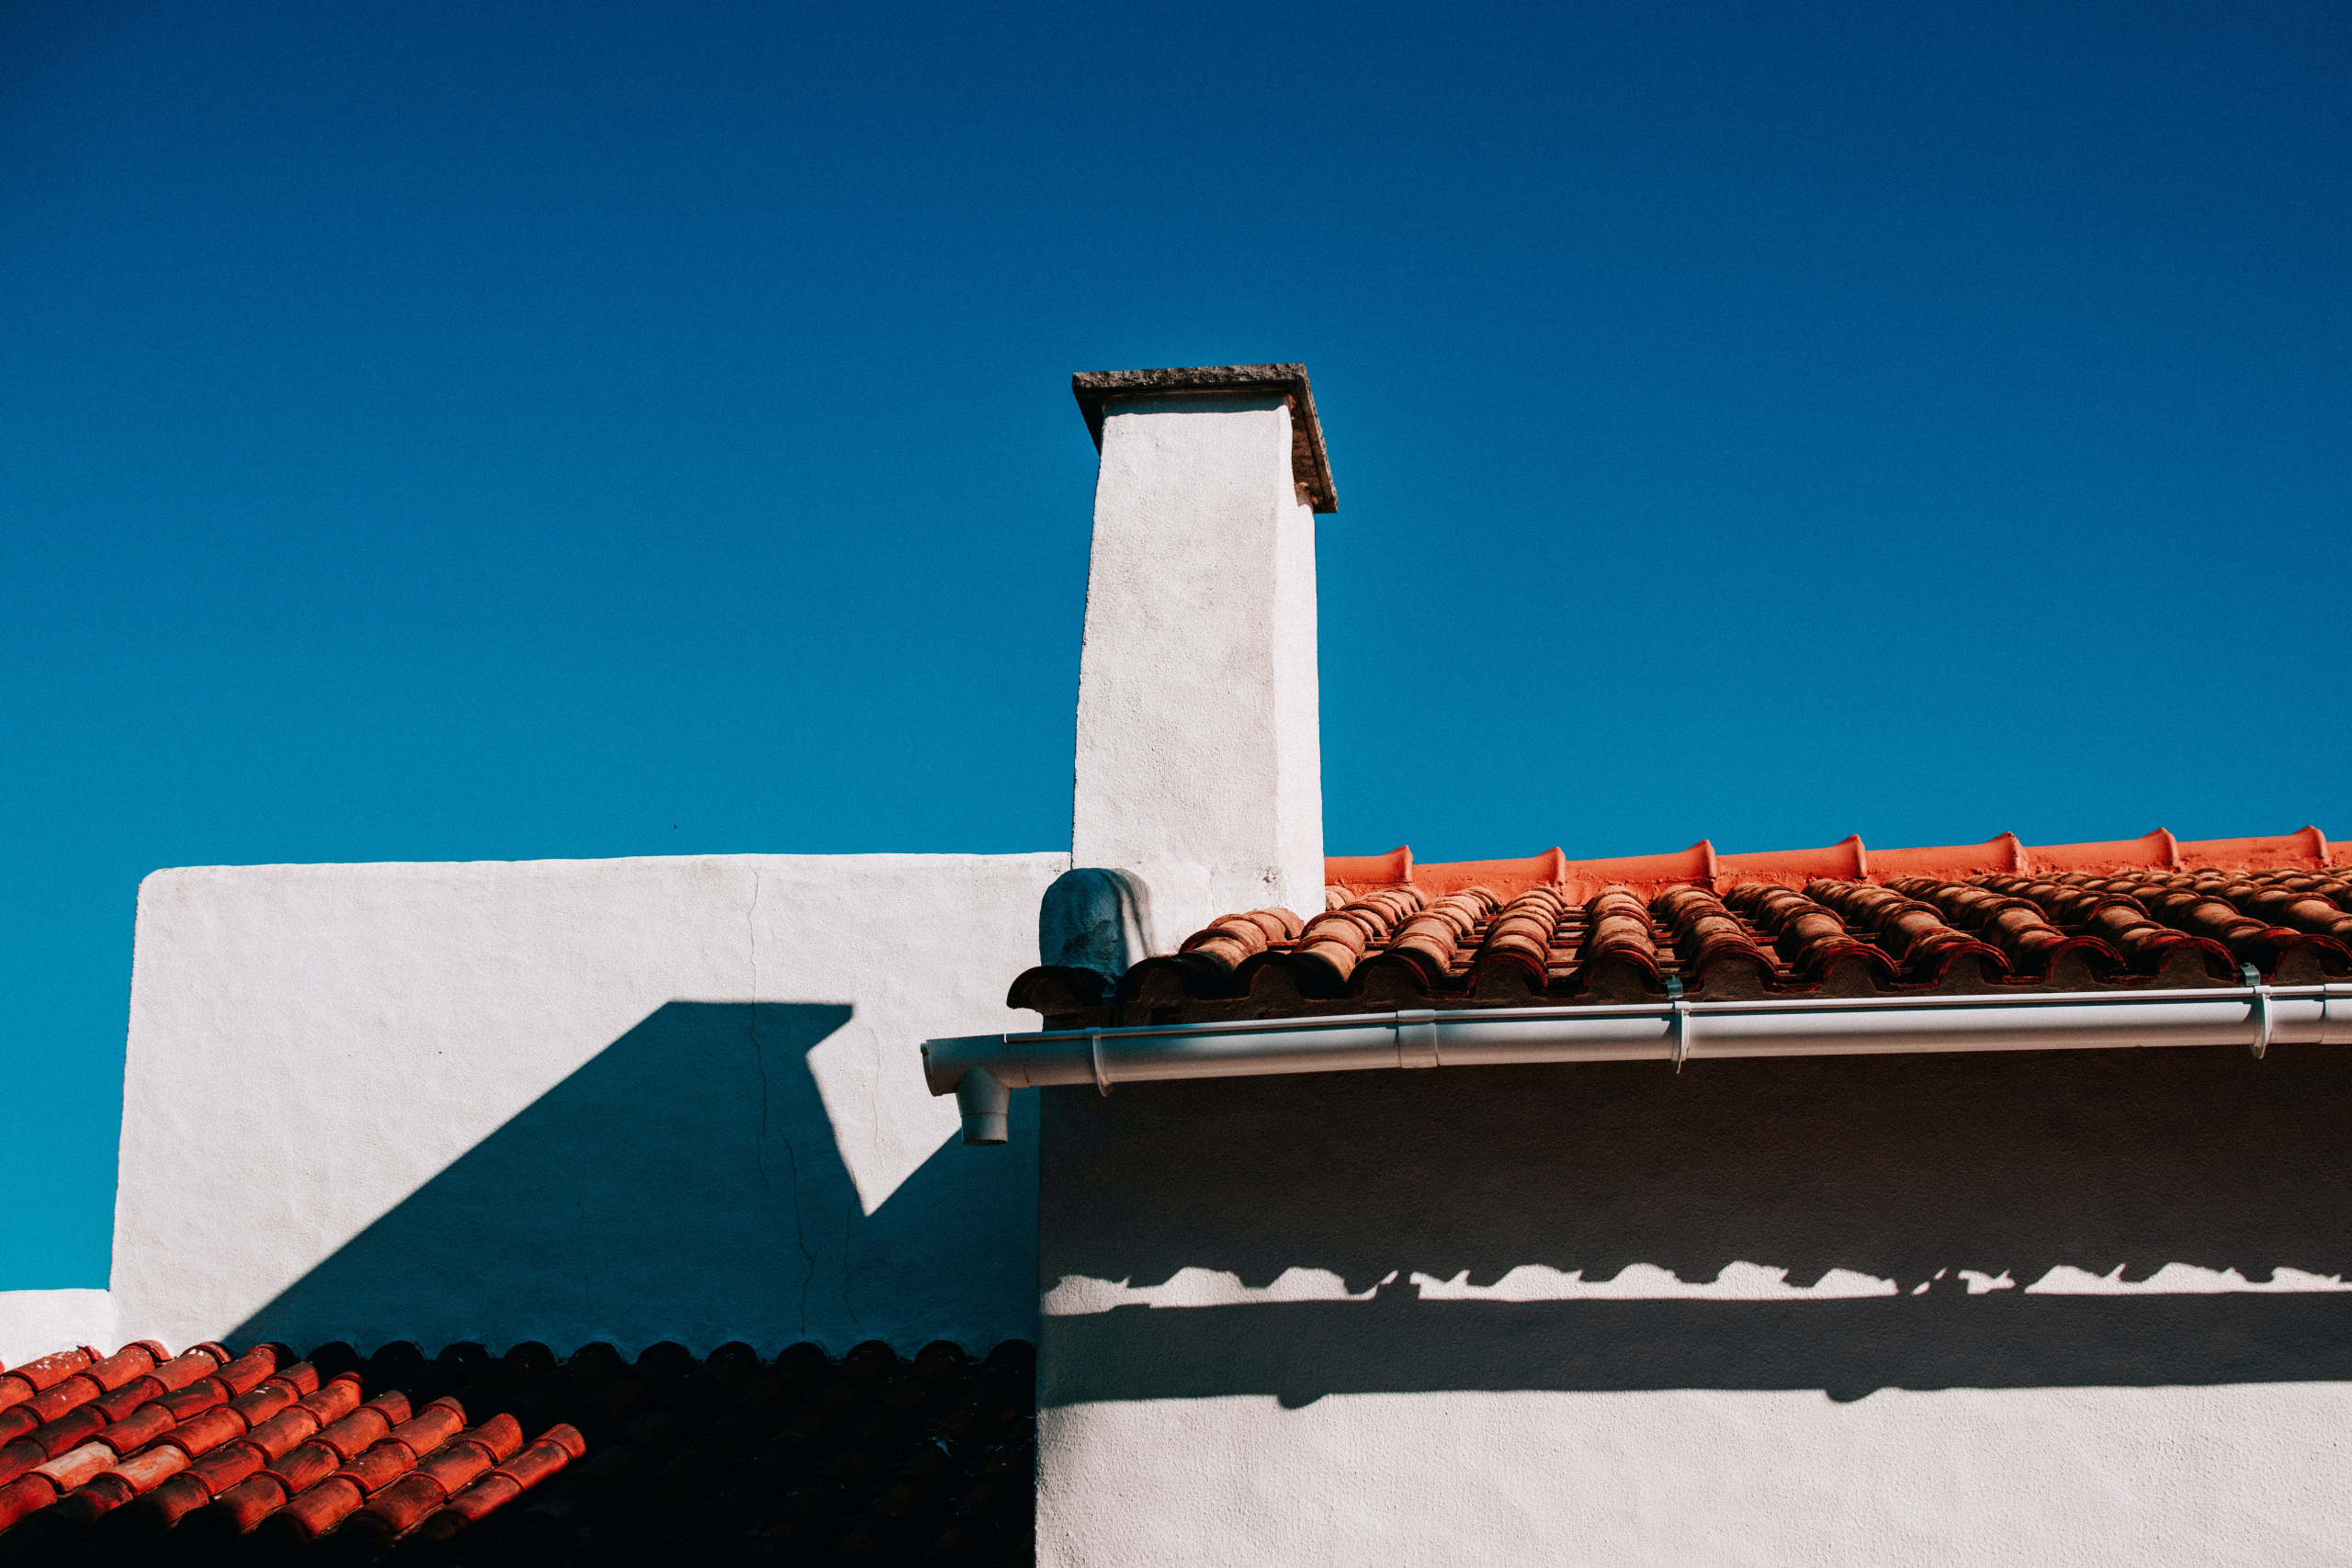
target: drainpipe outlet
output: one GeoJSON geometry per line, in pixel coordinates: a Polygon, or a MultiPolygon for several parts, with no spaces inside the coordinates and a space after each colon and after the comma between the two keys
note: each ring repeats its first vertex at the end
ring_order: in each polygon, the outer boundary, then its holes
{"type": "Polygon", "coordinates": [[[974,1066],[964,1071],[956,1089],[963,1127],[962,1142],[967,1146],[1007,1144],[1010,1089],[1004,1082],[984,1067],[974,1066]]]}

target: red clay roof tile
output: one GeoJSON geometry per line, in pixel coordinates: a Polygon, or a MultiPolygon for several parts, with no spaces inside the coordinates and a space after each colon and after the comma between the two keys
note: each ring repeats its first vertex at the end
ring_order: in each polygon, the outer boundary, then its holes
{"type": "Polygon", "coordinates": [[[85,1347],[62,1351],[22,1364],[0,1375],[0,1411],[27,1401],[96,1362],[96,1352],[85,1347]]]}
{"type": "Polygon", "coordinates": [[[2031,846],[2007,833],[1977,845],[1867,850],[1858,835],[1826,848],[1718,855],[1710,840],[1668,853],[1571,862],[1557,848],[1531,859],[1416,864],[1408,847],[1379,856],[1327,858],[1326,881],[1356,896],[1379,886],[1412,886],[1431,897],[1480,883],[1511,896],[1535,883],[1553,883],[1579,902],[1609,885],[1629,885],[1648,897],[1672,884],[1713,882],[1719,889],[1746,882],[1767,882],[1795,887],[1820,877],[1884,883],[1897,877],[1925,875],[1960,882],[1979,874],[2136,870],[2304,870],[2321,872],[2352,862],[2314,827],[2278,837],[2181,841],[2162,828],[2137,840],[2031,846]]]}
{"type": "Polygon", "coordinates": [[[1762,925],[1774,938],[1772,945],[1782,963],[1811,985],[1833,986],[1832,975],[1849,976],[1849,987],[1868,991],[1894,982],[1897,971],[1897,956],[1866,938],[1849,931],[1840,914],[1807,895],[1773,885],[1746,883],[1728,891],[1725,901],[1751,924],[1762,925]]]}
{"type": "Polygon", "coordinates": [[[1034,968],[1014,980],[1007,1001],[1045,1014],[1047,1028],[1094,1028],[1390,1010],[1618,1002],[1664,996],[1671,984],[1694,999],[1815,993],[1840,995],[2243,986],[2247,966],[2276,984],[2352,978],[2352,857],[2312,828],[2283,837],[2184,841],[2161,829],[2135,840],[2031,847],[2007,834],[1980,845],[1871,851],[1857,836],[1823,849],[1720,855],[1705,841],[1673,854],[1573,862],[1555,850],[1526,860],[1417,864],[1408,851],[1327,860],[1326,908],[1302,926],[1287,909],[1224,916],[1170,956],[1141,960],[1114,981],[1087,970],[1034,968]]]}
{"type": "Polygon", "coordinates": [[[58,1381],[28,1400],[0,1413],[0,1440],[10,1439],[35,1426],[53,1420],[72,1408],[94,1400],[149,1372],[162,1358],[161,1348],[149,1342],[131,1345],[58,1381]]]}
{"type": "MultiPolygon", "coordinates": [[[[430,1363],[412,1345],[388,1345],[363,1362],[347,1346],[322,1346],[300,1363],[279,1347],[258,1347],[237,1359],[215,1346],[199,1358],[209,1375],[179,1369],[177,1393],[161,1392],[111,1420],[89,1399],[17,1440],[26,1463],[0,1487],[0,1549],[10,1561],[197,1562],[232,1544],[244,1561],[397,1562],[543,1562],[552,1551],[598,1562],[689,1562],[807,1551],[868,1562],[876,1551],[986,1568],[1032,1562],[1027,1481],[1032,1466],[1034,1354],[1015,1341],[976,1365],[956,1346],[933,1344],[910,1361],[872,1341],[835,1363],[815,1346],[794,1346],[770,1364],[738,1344],[699,1361],[677,1345],[654,1346],[630,1363],[606,1345],[589,1346],[560,1364],[543,1345],[523,1344],[494,1359],[478,1346],[453,1346],[430,1363]],[[82,1436],[52,1454],[28,1439],[44,1432],[63,1439],[82,1436]]],[[[48,1387],[78,1373],[86,1361],[59,1369],[48,1387]]],[[[159,1348],[126,1359],[153,1364],[159,1348]]]]}
{"type": "Polygon", "coordinates": [[[414,1527],[460,1492],[522,1449],[521,1428],[510,1415],[501,1414],[481,1427],[452,1436],[439,1447],[421,1456],[414,1468],[375,1493],[345,1528],[358,1532],[378,1551],[414,1527]]]}

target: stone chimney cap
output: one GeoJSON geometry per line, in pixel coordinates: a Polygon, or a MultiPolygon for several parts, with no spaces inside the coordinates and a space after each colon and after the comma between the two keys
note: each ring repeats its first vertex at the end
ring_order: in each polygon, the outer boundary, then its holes
{"type": "Polygon", "coordinates": [[[1292,416],[1294,479],[1316,513],[1336,513],[1336,492],[1305,366],[1298,363],[1084,372],[1073,374],[1072,388],[1098,451],[1102,444],[1105,403],[1114,397],[1175,395],[1282,396],[1288,401],[1292,416]]]}

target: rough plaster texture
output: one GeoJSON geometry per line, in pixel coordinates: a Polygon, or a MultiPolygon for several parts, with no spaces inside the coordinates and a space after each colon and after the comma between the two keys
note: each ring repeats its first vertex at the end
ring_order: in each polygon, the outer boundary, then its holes
{"type": "Polygon", "coordinates": [[[383,1339],[647,1343],[672,1337],[700,1349],[739,1337],[770,1351],[791,1340],[956,1337],[978,1346],[1033,1331],[1034,1138],[979,1160],[955,1145],[956,1107],[926,1094],[913,1044],[929,1036],[1005,1028],[1004,979],[1032,962],[1039,898],[1069,857],[1044,855],[721,856],[575,862],[276,866],[162,871],[142,885],[138,916],[110,1305],[122,1333],[179,1343],[217,1336],[383,1339]]]}
{"type": "Polygon", "coordinates": [[[1987,1568],[1996,1564],[2325,1564],[2352,1561],[2352,1510],[2346,1504],[2352,1393],[2340,1382],[2173,1388],[1883,1391],[1852,1404],[1802,1391],[1510,1392],[1335,1395],[1295,1410],[1265,1396],[1087,1404],[1047,1411],[1041,1421],[1040,1562],[1091,1565],[1347,1564],[1351,1568],[1424,1568],[1430,1564],[1568,1563],[1777,1568],[1853,1563],[1987,1568]]]}
{"type": "Polygon", "coordinates": [[[0,1292],[0,1362],[11,1365],[73,1346],[86,1345],[112,1350],[119,1345],[114,1300],[108,1291],[91,1288],[0,1292]]]}
{"type": "Polygon", "coordinates": [[[1290,412],[1279,398],[1136,397],[1106,404],[1091,559],[1078,720],[1073,823],[1075,863],[1134,872],[1149,889],[1147,936],[1154,951],[1166,951],[1218,912],[1281,905],[1311,916],[1322,908],[1322,853],[1313,514],[1293,485],[1290,412]]]}
{"type": "Polygon", "coordinates": [[[2292,1045],[2260,1062],[2226,1049],[1758,1062],[1383,1072],[1043,1092],[1040,1562],[1057,1564],[1552,1562],[1704,1564],[2332,1562],[2352,1561],[2352,1169],[2344,1156],[2352,1052],[2292,1045]]]}

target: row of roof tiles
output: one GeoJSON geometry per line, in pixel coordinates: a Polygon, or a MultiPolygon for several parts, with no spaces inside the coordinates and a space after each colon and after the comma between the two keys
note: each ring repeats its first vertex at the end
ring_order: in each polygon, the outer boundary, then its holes
{"type": "Polygon", "coordinates": [[[1858,834],[1823,848],[1719,854],[1709,840],[1671,853],[1572,861],[1557,848],[1526,859],[1416,864],[1408,846],[1383,855],[1329,857],[1324,880],[1357,894],[1384,886],[1411,885],[1432,897],[1483,886],[1508,898],[1537,884],[1554,886],[1580,902],[1607,886],[1624,886],[1650,897],[1670,886],[1690,884],[1712,888],[1758,881],[1793,887],[1822,877],[1883,882],[1923,875],[1958,881],[1980,874],[2046,874],[2076,872],[2290,869],[2322,870],[2352,863],[2345,847],[2331,845],[2318,828],[2309,826],[2291,835],[2185,841],[2161,828],[2134,840],[2027,846],[2012,832],[1973,845],[1869,850],[1858,834]]]}
{"type": "Polygon", "coordinates": [[[1984,874],[1961,881],[1922,874],[1884,883],[1817,876],[1796,887],[1754,879],[1714,888],[1686,881],[1647,896],[1617,885],[1579,898],[1563,883],[1536,883],[1509,896],[1480,884],[1434,896],[1418,885],[1327,889],[1327,909],[1309,921],[1280,908],[1225,916],[1186,941],[1177,954],[1143,960],[1114,981],[1084,969],[1033,968],[1014,981],[1008,1004],[1042,1012],[1054,1028],[1200,1021],[1411,1008],[1627,1002],[1667,995],[1670,980],[1693,998],[2243,986],[2248,970],[2283,985],[2352,977],[2352,873],[2292,867],[2249,871],[1984,874]]]}
{"type": "Polygon", "coordinates": [[[452,1345],[429,1362],[413,1344],[389,1344],[366,1359],[338,1342],[299,1359],[285,1347],[199,1345],[175,1358],[152,1341],[104,1355],[82,1347],[0,1372],[0,1562],[558,1564],[685,1562],[1006,1565],[1034,1562],[1034,1351],[1013,1340],[976,1364],[956,1345],[936,1341],[909,1360],[876,1340],[832,1361],[815,1345],[795,1345],[768,1363],[740,1343],[698,1359],[676,1344],[655,1345],[629,1362],[609,1345],[589,1345],[560,1362],[545,1345],[525,1343],[494,1359],[479,1344],[452,1345]]]}

